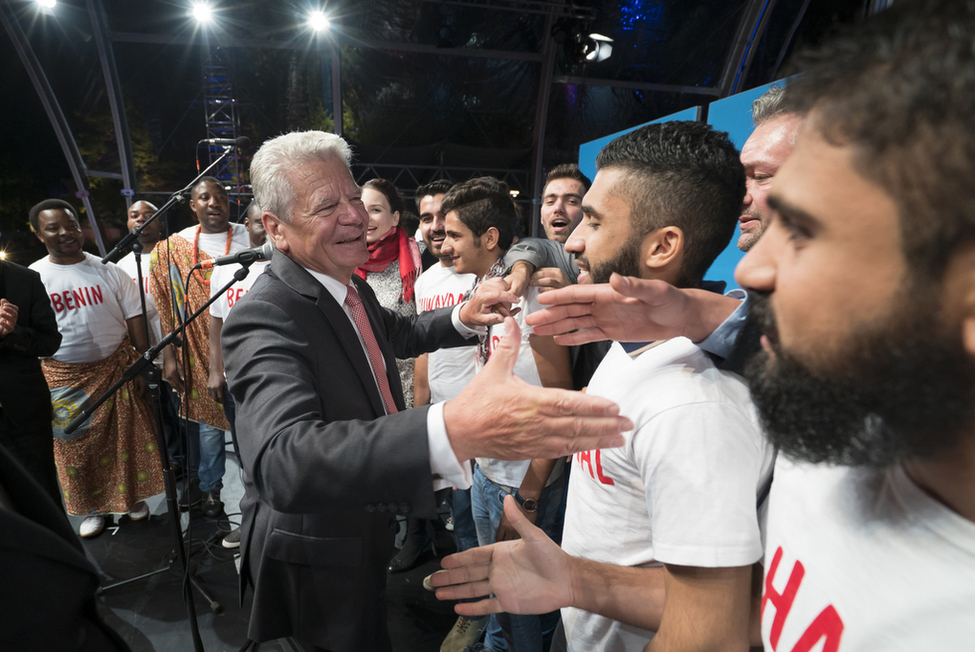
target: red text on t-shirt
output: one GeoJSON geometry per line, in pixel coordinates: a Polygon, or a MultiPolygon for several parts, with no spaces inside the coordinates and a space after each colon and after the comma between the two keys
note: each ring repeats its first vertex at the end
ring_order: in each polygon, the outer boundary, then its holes
{"type": "Polygon", "coordinates": [[[611,486],[615,485],[614,480],[605,474],[601,464],[601,451],[597,449],[593,451],[585,451],[576,453],[576,461],[580,468],[588,467],[588,472],[591,478],[602,484],[611,486]]]}
{"type": "Polygon", "coordinates": [[[102,290],[100,285],[96,285],[54,293],[50,295],[52,306],[57,314],[65,310],[75,310],[84,307],[96,305],[104,303],[102,290]]]}

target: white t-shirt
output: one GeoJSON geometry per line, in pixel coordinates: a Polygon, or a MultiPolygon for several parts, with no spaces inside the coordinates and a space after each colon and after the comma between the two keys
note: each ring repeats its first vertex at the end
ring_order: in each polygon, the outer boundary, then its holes
{"type": "MultiPolygon", "coordinates": [[[[525,316],[541,308],[537,301],[538,288],[529,288],[523,298],[511,307],[522,309],[513,317],[521,330],[521,343],[518,357],[513,374],[531,385],[542,386],[530,344],[531,328],[525,324],[525,316]]],[[[499,460],[479,457],[475,459],[485,476],[494,483],[506,486],[519,487],[530,465],[530,460],[514,461],[499,460]]],[[[488,328],[489,350],[493,354],[505,332],[502,324],[488,328]]],[[[564,470],[564,463],[560,460],[549,476],[546,486],[557,480],[564,470]]],[[[480,363],[476,368],[480,371],[480,363]]]]}
{"type": "MultiPolygon", "coordinates": [[[[151,251],[141,253],[141,266],[143,277],[144,291],[150,334],[150,344],[155,346],[162,338],[162,330],[159,315],[150,291],[149,259],[151,251]]],[[[118,266],[138,284],[135,252],[130,252],[126,256],[119,260],[118,266]]],[[[157,367],[162,364],[161,355],[156,358],[157,367]]]]}
{"type": "Polygon", "coordinates": [[[58,361],[74,364],[99,361],[114,353],[127,334],[126,320],[141,314],[138,287],[125,272],[114,263],[103,264],[99,258],[85,252],[85,259],[77,264],[63,265],[52,263],[47,256],[29,266],[38,272],[49,295],[62,338],[61,346],[52,357],[58,361]]]}
{"type": "MultiPolygon", "coordinates": [[[[226,320],[232,307],[248,292],[258,277],[271,262],[267,260],[260,260],[251,264],[248,275],[242,280],[238,281],[210,306],[210,312],[211,316],[226,320]]],[[[226,284],[232,280],[235,272],[242,266],[235,264],[215,267],[210,280],[211,297],[217,294],[226,284]]]]}
{"type": "MultiPolygon", "coordinates": [[[[428,380],[431,396],[431,403],[451,400],[457,396],[475,375],[476,347],[470,346],[437,350],[428,354],[428,380]]],[[[458,274],[452,266],[447,267],[437,263],[421,274],[415,285],[415,293],[417,314],[461,303],[464,295],[473,285],[475,278],[474,274],[458,274]]]]}
{"type": "Polygon", "coordinates": [[[843,652],[936,650],[958,651],[975,649],[975,525],[922,491],[898,465],[887,470],[792,463],[780,455],[769,503],[761,636],[767,651],[819,650],[843,652]]]}
{"type": "MultiPolygon", "coordinates": [[[[620,565],[647,567],[664,563],[711,568],[745,566],[760,560],[763,552],[757,498],[772,469],[774,454],[762,432],[745,383],[738,376],[718,370],[704,352],[686,338],[676,338],[643,348],[631,356],[620,344],[615,342],[591,379],[587,393],[613,400],[634,424],[622,447],[578,453],[573,457],[562,546],[571,555],[620,565]]],[[[570,651],[608,650],[642,652],[654,633],[575,608],[561,610],[570,651]]]]}
{"type": "MultiPolygon", "coordinates": [[[[227,254],[231,254],[250,247],[250,238],[246,229],[242,224],[230,223],[230,227],[233,232],[229,253],[226,249],[227,243],[227,233],[223,232],[214,234],[200,233],[198,248],[212,257],[219,257],[227,254]]],[[[178,235],[192,244],[195,238],[198,224],[179,231],[178,235]]]]}

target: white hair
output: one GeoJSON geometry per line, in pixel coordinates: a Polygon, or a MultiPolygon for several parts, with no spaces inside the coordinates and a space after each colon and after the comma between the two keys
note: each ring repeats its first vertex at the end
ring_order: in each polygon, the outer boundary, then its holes
{"type": "Polygon", "coordinates": [[[350,167],[352,152],[348,143],[338,135],[320,131],[303,131],[281,135],[264,142],[252,159],[250,170],[251,182],[255,199],[263,210],[271,213],[284,222],[290,222],[296,198],[294,190],[289,179],[289,172],[297,166],[316,159],[326,161],[338,158],[350,167]]]}

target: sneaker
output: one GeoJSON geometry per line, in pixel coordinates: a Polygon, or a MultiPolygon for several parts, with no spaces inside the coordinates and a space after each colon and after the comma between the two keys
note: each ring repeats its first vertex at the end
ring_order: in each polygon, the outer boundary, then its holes
{"type": "Polygon", "coordinates": [[[220,490],[218,489],[208,491],[203,502],[201,509],[204,515],[210,518],[215,518],[223,512],[223,504],[220,499],[220,490]]]}
{"type": "Polygon", "coordinates": [[[133,509],[128,512],[129,518],[133,521],[140,521],[146,519],[149,515],[149,509],[147,505],[144,501],[140,501],[133,506],[133,509]]]}
{"type": "Polygon", "coordinates": [[[489,617],[485,616],[475,619],[471,619],[461,616],[457,620],[440,648],[440,652],[461,652],[471,649],[485,649],[476,647],[481,636],[489,621],[489,617]]]}
{"type": "Polygon", "coordinates": [[[222,539],[221,545],[227,549],[235,549],[240,547],[241,541],[241,533],[239,528],[235,528],[222,539]]]}
{"type": "Polygon", "coordinates": [[[83,538],[89,538],[94,537],[102,533],[105,528],[105,516],[96,515],[87,517],[82,523],[79,529],[79,536],[83,538]]]}
{"type": "Polygon", "coordinates": [[[448,531],[453,532],[454,530],[454,526],[452,518],[448,516],[445,522],[445,529],[448,531]]]}

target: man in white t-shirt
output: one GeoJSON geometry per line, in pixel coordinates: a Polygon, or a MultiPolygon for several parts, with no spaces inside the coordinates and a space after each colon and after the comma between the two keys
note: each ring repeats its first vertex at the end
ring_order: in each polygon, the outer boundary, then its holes
{"type": "MultiPolygon", "coordinates": [[[[441,250],[443,256],[450,258],[458,274],[474,274],[478,284],[489,278],[504,276],[503,257],[516,236],[517,216],[506,184],[490,177],[483,177],[454,186],[444,197],[441,209],[445,216],[445,238],[441,250]]],[[[479,545],[518,537],[503,514],[501,495],[513,495],[517,497],[526,516],[557,542],[561,539],[564,485],[564,459],[551,460],[539,459],[512,462],[478,457],[472,491],[472,507],[479,545]]],[[[514,308],[520,309],[514,318],[522,330],[521,350],[513,374],[531,385],[572,389],[568,350],[553,343],[550,337],[535,336],[524,324],[524,316],[534,310],[538,290],[532,287],[514,308]]],[[[514,650],[547,647],[559,618],[556,611],[541,616],[498,614],[500,629],[489,625],[485,640],[486,646],[496,652],[510,648],[514,650]]],[[[476,362],[479,369],[495,350],[501,337],[500,328],[490,328],[477,347],[476,362]]]]}
{"type": "MultiPolygon", "coordinates": [[[[630,651],[666,649],[704,650],[718,644],[741,650],[748,647],[753,564],[763,557],[758,505],[771,472],[773,453],[763,438],[746,386],[739,377],[719,371],[705,352],[684,337],[628,345],[614,344],[592,377],[588,392],[620,402],[636,419],[623,447],[576,454],[570,479],[562,549],[542,548],[550,563],[579,567],[600,580],[576,593],[565,591],[555,599],[542,594],[546,585],[523,564],[515,573],[520,595],[512,595],[492,578],[491,586],[503,606],[520,611],[561,607],[568,650],[630,651]]],[[[673,122],[644,127],[616,139],[599,153],[596,179],[583,200],[585,216],[566,243],[566,251],[576,254],[581,283],[604,283],[612,273],[663,280],[682,287],[699,287],[707,269],[733,236],[745,190],[745,176],[736,150],[726,136],[701,123],[673,122]]]]}
{"type": "MultiPolygon", "coordinates": [[[[190,270],[197,264],[247,248],[250,238],[242,225],[229,223],[229,196],[219,181],[211,177],[203,177],[192,190],[189,206],[198,223],[183,230],[157,245],[151,256],[152,273],[150,286],[160,317],[163,332],[167,333],[206,302],[210,295],[210,270],[194,272],[190,277],[188,290],[174,293],[173,287],[183,288],[190,270]]],[[[220,493],[225,466],[225,437],[229,427],[221,404],[217,403],[207,390],[209,379],[209,311],[205,312],[187,326],[183,349],[178,351],[169,346],[164,352],[164,378],[185,397],[189,421],[197,423],[199,448],[198,487],[191,482],[187,489],[185,503],[191,505],[202,502],[202,512],[210,518],[220,515],[223,508],[220,493]],[[183,365],[184,353],[189,365],[189,371],[183,365]]],[[[189,437],[193,438],[195,428],[189,428],[189,437]]]]}
{"type": "Polygon", "coordinates": [[[140,377],[122,386],[114,396],[99,407],[88,421],[70,434],[64,429],[88,403],[101,397],[147,347],[137,285],[115,263],[102,264],[99,259],[83,251],[84,237],[72,205],[60,200],[45,200],[31,209],[31,227],[50,254],[29,266],[39,274],[52,303],[62,341],[57,351],[41,364],[50,389],[53,409],[54,451],[62,493],[68,513],[86,516],[79,533],[83,537],[95,536],[104,530],[106,515],[128,513],[135,521],[147,518],[149,511],[143,500],[163,491],[162,476],[149,405],[145,399],[146,381],[140,377]]]}

